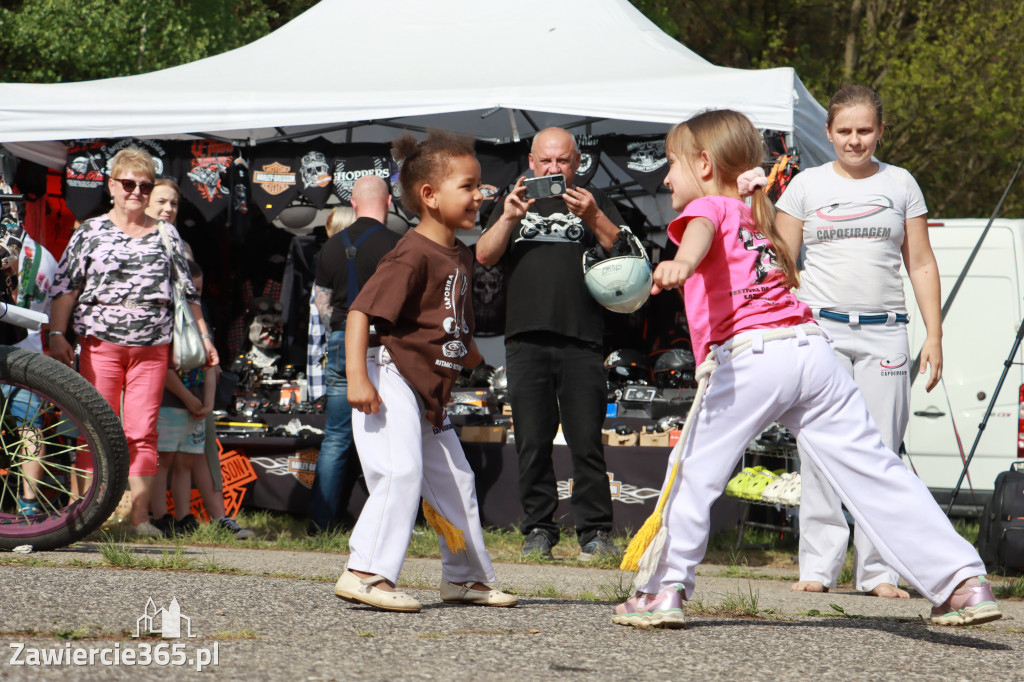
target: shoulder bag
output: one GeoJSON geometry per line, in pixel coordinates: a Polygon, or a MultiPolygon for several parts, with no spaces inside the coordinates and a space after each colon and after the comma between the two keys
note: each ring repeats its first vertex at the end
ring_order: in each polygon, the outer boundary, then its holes
{"type": "Polygon", "coordinates": [[[190,309],[185,293],[185,285],[178,275],[178,270],[175,260],[175,252],[162,222],[158,228],[170,261],[173,305],[173,333],[171,355],[171,365],[177,370],[188,371],[201,367],[206,363],[206,354],[202,338],[190,309]]]}

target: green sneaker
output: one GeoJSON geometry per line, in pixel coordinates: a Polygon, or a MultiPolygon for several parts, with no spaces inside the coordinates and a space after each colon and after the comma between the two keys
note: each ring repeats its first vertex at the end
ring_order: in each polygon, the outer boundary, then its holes
{"type": "Polygon", "coordinates": [[[777,478],[776,474],[769,470],[762,468],[757,474],[754,479],[744,490],[748,499],[760,501],[764,490],[769,484],[777,478]]]}
{"type": "Polygon", "coordinates": [[[738,497],[742,497],[742,488],[749,483],[754,473],[754,469],[749,467],[742,470],[727,483],[726,489],[726,493],[731,496],[738,497]]]}

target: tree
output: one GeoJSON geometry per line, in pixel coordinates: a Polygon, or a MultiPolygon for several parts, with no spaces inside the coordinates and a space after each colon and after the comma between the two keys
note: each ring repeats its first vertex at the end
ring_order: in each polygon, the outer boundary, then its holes
{"type": "MultiPolygon", "coordinates": [[[[676,0],[630,0],[666,32],[714,64],[740,68],[794,67],[806,86],[823,104],[841,85],[858,82],[876,88],[887,105],[887,133],[878,156],[911,171],[922,185],[933,216],[988,216],[1024,152],[1024,141],[1017,118],[1024,108],[1021,80],[1024,73],[1024,4],[1016,0],[676,0]]],[[[178,65],[238,47],[259,38],[315,4],[313,0],[0,0],[0,81],[57,82],[124,76],[178,65]]],[[[1009,196],[1004,215],[1024,216],[1024,190],[1019,188],[1009,196]]]]}
{"type": "MultiPolygon", "coordinates": [[[[861,83],[876,88],[886,105],[887,132],[878,157],[911,170],[923,188],[933,217],[988,217],[1018,163],[1024,158],[1024,141],[1020,135],[1019,112],[1024,111],[1024,94],[1020,89],[1024,65],[1024,54],[1018,47],[1024,39],[1024,5],[1016,0],[815,0],[631,0],[635,5],[670,35],[716,65],[744,68],[794,67],[805,84],[824,106],[832,93],[844,84],[861,83]]],[[[1018,185],[1008,198],[1003,215],[1024,217],[1024,190],[1018,185]]]]}
{"type": "Polygon", "coordinates": [[[64,82],[132,75],[177,65],[223,52],[252,42],[314,4],[316,0],[147,0],[5,0],[0,5],[0,82],[64,82]]]}

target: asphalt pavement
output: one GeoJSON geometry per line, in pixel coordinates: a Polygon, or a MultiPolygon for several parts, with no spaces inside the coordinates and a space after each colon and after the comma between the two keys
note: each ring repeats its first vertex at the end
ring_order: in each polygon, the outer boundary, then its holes
{"type": "MultiPolygon", "coordinates": [[[[664,679],[739,680],[1020,680],[1024,674],[1024,602],[1001,600],[1004,619],[966,630],[926,625],[929,604],[923,599],[885,600],[842,590],[820,595],[792,592],[796,571],[702,565],[684,630],[644,631],[612,624],[609,613],[630,579],[615,569],[583,567],[575,563],[497,564],[498,586],[521,594],[517,609],[497,609],[441,604],[437,589],[441,568],[439,560],[408,559],[399,584],[425,606],[419,614],[388,613],[348,604],[333,596],[333,584],[348,558],[343,554],[187,547],[177,561],[189,563],[183,570],[113,568],[102,560],[99,546],[83,543],[60,551],[0,556],[0,641],[0,679],[103,679],[170,680],[212,675],[221,680],[660,680],[664,679]],[[178,622],[180,637],[168,625],[162,637],[151,630],[178,622]]],[[[136,555],[166,561],[175,548],[136,544],[136,555]]]]}

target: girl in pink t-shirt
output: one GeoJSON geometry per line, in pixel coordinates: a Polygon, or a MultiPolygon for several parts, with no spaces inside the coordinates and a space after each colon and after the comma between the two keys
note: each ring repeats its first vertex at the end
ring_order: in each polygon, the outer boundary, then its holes
{"type": "Polygon", "coordinates": [[[794,433],[802,453],[817,465],[886,560],[932,603],[931,623],[945,625],[977,624],[1002,617],[985,577],[985,567],[974,548],[955,531],[926,488],[884,444],[855,383],[836,361],[826,333],[813,321],[809,309],[790,293],[796,283],[795,264],[773,226],[774,207],[760,188],[767,184],[761,166],[765,153],[761,135],[744,115],[730,110],[706,111],[673,128],[665,141],[670,167],[665,183],[681,216],[669,225],[669,236],[680,246],[675,259],[657,265],[652,293],[682,286],[700,380],[694,408],[673,454],[658,509],[624,555],[623,568],[640,568],[635,596],[615,608],[613,622],[640,627],[683,627],[682,603],[693,591],[696,565],[703,559],[708,541],[711,504],[720,496],[747,445],[775,420],[794,433]]]}

